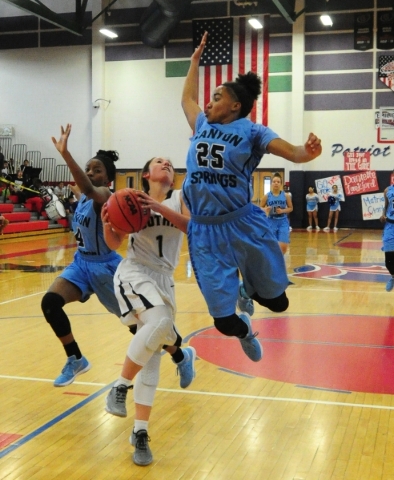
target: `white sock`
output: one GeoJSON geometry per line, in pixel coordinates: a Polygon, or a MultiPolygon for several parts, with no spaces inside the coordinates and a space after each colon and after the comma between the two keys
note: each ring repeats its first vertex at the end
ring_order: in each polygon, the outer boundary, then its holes
{"type": "Polygon", "coordinates": [[[132,380],[127,379],[121,376],[116,380],[116,381],[114,385],[116,387],[122,384],[128,387],[132,384],[132,380]]]}
{"type": "Polygon", "coordinates": [[[136,433],[141,430],[145,430],[148,431],[148,421],[139,420],[135,419],[134,424],[134,430],[133,428],[134,433],[136,433]]]}

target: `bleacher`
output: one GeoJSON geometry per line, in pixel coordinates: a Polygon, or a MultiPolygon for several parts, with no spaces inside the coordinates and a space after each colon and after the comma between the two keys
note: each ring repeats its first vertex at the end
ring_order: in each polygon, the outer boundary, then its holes
{"type": "MultiPolygon", "coordinates": [[[[16,236],[23,236],[23,234],[32,234],[57,232],[68,230],[68,223],[67,218],[62,218],[52,221],[44,211],[41,216],[36,212],[29,211],[28,207],[22,204],[18,203],[18,197],[14,195],[5,196],[3,191],[7,189],[7,184],[0,181],[0,212],[9,222],[3,232],[3,236],[0,236],[0,240],[10,234],[19,234],[16,236]]],[[[53,187],[62,181],[67,185],[75,183],[66,164],[57,165],[55,158],[42,158],[40,151],[28,151],[26,144],[12,144],[12,138],[4,137],[0,137],[0,145],[6,161],[13,161],[11,168],[12,173],[16,173],[25,160],[29,160],[30,166],[41,169],[39,177],[47,187],[53,187]]]]}

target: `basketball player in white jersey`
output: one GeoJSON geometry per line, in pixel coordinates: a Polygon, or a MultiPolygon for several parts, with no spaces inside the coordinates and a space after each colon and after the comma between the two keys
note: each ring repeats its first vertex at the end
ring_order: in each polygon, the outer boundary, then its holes
{"type": "MultiPolygon", "coordinates": [[[[143,192],[136,191],[143,206],[151,210],[151,216],[146,227],[139,232],[130,235],[126,258],[121,261],[114,277],[115,292],[120,306],[122,323],[126,325],[137,325],[137,331],[128,348],[121,375],[108,395],[106,401],[106,411],[117,416],[120,408],[126,415],[125,404],[126,396],[118,394],[118,389],[131,388],[132,381],[135,377],[134,393],[135,413],[134,428],[130,437],[130,443],[135,446],[133,461],[138,465],[147,465],[154,461],[148,443],[148,423],[159,378],[162,345],[180,346],[182,340],[175,327],[174,320],[176,307],[175,300],[173,272],[178,263],[183,237],[186,232],[190,214],[183,201],[181,190],[173,190],[174,170],[170,161],[156,156],[147,163],[142,172],[143,192]]],[[[104,225],[104,237],[110,249],[117,249],[126,235],[116,230],[110,223],[106,204],[102,210],[102,218],[104,225]]],[[[191,346],[182,350],[193,377],[196,352],[191,346]]]]}

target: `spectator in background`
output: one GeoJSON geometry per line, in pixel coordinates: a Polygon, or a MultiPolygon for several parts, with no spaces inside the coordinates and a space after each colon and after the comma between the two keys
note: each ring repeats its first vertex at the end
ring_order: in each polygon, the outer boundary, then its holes
{"type": "Polygon", "coordinates": [[[8,161],[4,161],[3,163],[3,167],[1,171],[2,175],[3,176],[8,175],[10,173],[9,170],[9,166],[8,161]]]}
{"type": "Polygon", "coordinates": [[[2,170],[4,165],[5,158],[3,152],[2,154],[2,149],[0,145],[0,170],[2,170]]]}
{"type": "Polygon", "coordinates": [[[14,181],[14,185],[10,186],[12,196],[13,195],[17,195],[18,197],[18,202],[20,203],[24,203],[26,199],[24,192],[22,187],[28,185],[24,185],[23,172],[20,170],[18,170],[16,178],[14,181]]]}
{"type": "Polygon", "coordinates": [[[76,197],[75,197],[73,193],[71,193],[69,197],[65,200],[64,204],[66,212],[69,228],[72,229],[72,223],[74,214],[78,204],[78,201],[76,197]]]}
{"type": "Polygon", "coordinates": [[[31,166],[29,160],[25,159],[23,163],[20,167],[20,170],[23,172],[26,167],[30,167],[31,166]]]}
{"type": "Polygon", "coordinates": [[[45,202],[40,193],[40,190],[44,188],[43,182],[38,178],[34,178],[31,185],[24,191],[26,200],[24,201],[26,207],[30,211],[34,211],[40,214],[44,210],[45,202]]]}
{"type": "Polygon", "coordinates": [[[54,193],[58,198],[58,199],[64,203],[66,199],[66,188],[63,181],[60,181],[57,186],[54,187],[54,193]]]}

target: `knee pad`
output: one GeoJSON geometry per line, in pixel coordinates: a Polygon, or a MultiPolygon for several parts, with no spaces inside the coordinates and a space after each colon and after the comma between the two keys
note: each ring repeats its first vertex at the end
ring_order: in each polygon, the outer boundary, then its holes
{"type": "Polygon", "coordinates": [[[270,299],[265,299],[261,297],[256,293],[251,296],[252,299],[257,301],[261,305],[269,309],[274,312],[282,312],[287,309],[289,305],[289,301],[286,295],[286,292],[283,292],[280,296],[270,299]]]}
{"type": "Polygon", "coordinates": [[[150,350],[155,351],[165,344],[174,345],[177,338],[172,317],[169,312],[168,308],[164,306],[157,306],[141,313],[139,317],[141,322],[143,322],[144,326],[149,327],[150,331],[149,335],[146,338],[146,347],[150,350]]]}
{"type": "Polygon", "coordinates": [[[159,380],[160,367],[161,357],[161,352],[155,352],[145,366],[141,369],[141,380],[144,385],[157,387],[159,380]]]}
{"type": "Polygon", "coordinates": [[[233,315],[218,318],[214,317],[214,324],[217,330],[223,334],[227,336],[244,336],[248,331],[246,324],[234,313],[233,315]]]}
{"type": "Polygon", "coordinates": [[[71,326],[68,318],[63,309],[65,302],[62,296],[56,293],[52,292],[47,292],[42,299],[41,304],[42,311],[46,320],[51,326],[57,337],[62,337],[67,335],[71,333],[71,326]]]}
{"type": "Polygon", "coordinates": [[[149,406],[153,406],[156,390],[156,386],[143,384],[142,375],[142,369],[137,375],[135,379],[133,392],[134,402],[142,405],[149,406]]]}

